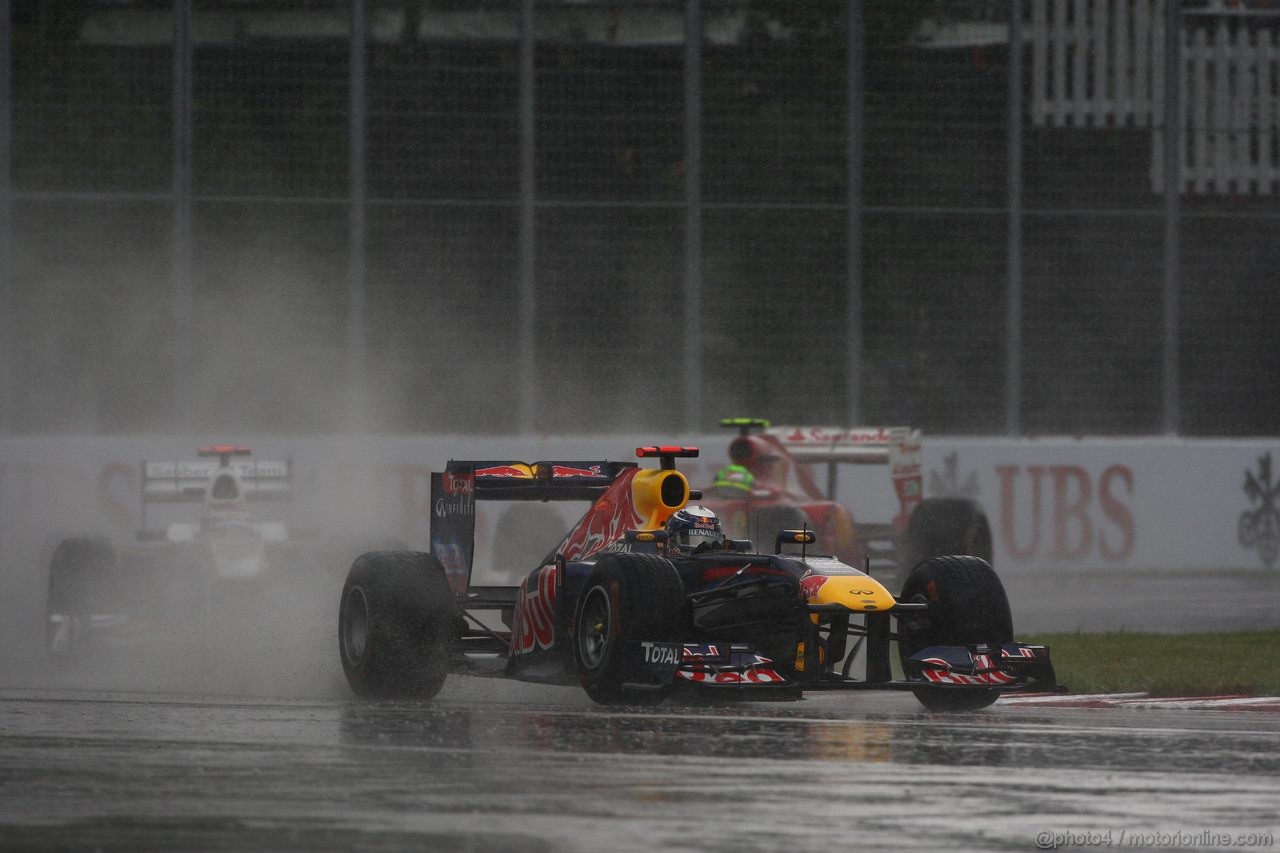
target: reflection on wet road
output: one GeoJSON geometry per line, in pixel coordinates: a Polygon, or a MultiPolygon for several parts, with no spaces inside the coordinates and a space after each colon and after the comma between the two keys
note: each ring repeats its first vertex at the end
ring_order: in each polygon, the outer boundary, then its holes
{"type": "Polygon", "coordinates": [[[1276,832],[1280,825],[1280,714],[1170,711],[1047,711],[999,706],[982,715],[944,716],[921,713],[910,695],[822,695],[791,704],[703,705],[614,710],[592,706],[578,691],[456,679],[434,704],[369,704],[343,700],[251,700],[208,697],[0,690],[0,845],[310,849],[615,850],[751,850],[853,848],[1034,849],[1038,832],[1276,832]]]}
{"type": "MultiPolygon", "coordinates": [[[[16,848],[555,851],[637,850],[1034,849],[1037,833],[1199,832],[1280,834],[1280,712],[1106,709],[1062,710],[999,704],[988,712],[963,716],[927,715],[910,694],[817,694],[793,704],[675,705],[617,711],[596,707],[580,690],[452,677],[434,704],[368,704],[351,700],[336,659],[336,579],[203,632],[163,623],[73,670],[52,671],[43,659],[40,611],[29,609],[0,621],[0,849],[16,848]]],[[[1047,613],[1060,589],[1031,589],[1047,613]]],[[[1025,631],[1042,624],[1031,609],[1014,621],[1025,631]]],[[[1274,612],[1274,595],[1251,594],[1274,612]]],[[[1151,591],[1135,581],[1130,602],[1151,591]]]]}

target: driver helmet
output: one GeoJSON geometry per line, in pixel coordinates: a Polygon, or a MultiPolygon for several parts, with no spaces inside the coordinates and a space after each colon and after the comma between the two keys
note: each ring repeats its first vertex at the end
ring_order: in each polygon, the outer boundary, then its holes
{"type": "Polygon", "coordinates": [[[665,527],[668,535],[667,546],[668,553],[691,554],[712,550],[720,550],[724,548],[724,536],[719,519],[713,511],[703,506],[689,505],[674,514],[668,521],[665,527]]]}
{"type": "Polygon", "coordinates": [[[745,466],[737,464],[730,464],[723,467],[717,472],[712,488],[721,496],[743,498],[750,496],[756,478],[745,466]]]}

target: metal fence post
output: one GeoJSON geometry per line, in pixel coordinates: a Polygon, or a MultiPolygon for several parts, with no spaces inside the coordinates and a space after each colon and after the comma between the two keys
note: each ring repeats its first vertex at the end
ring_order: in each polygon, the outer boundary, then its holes
{"type": "Polygon", "coordinates": [[[1023,169],[1022,116],[1024,107],[1022,85],[1023,35],[1022,0],[1009,0],[1008,128],[1007,149],[1008,166],[1007,181],[1008,227],[1007,242],[1006,347],[1005,432],[1013,437],[1021,434],[1022,380],[1022,243],[1023,169]]]}
{"type": "Polygon", "coordinates": [[[368,426],[364,419],[367,399],[367,371],[366,216],[365,158],[366,154],[366,52],[367,18],[365,0],[352,0],[350,45],[349,166],[348,265],[348,300],[349,306],[347,343],[349,398],[354,417],[348,417],[348,425],[363,428],[368,426]]]}
{"type": "Polygon", "coordinates": [[[9,0],[0,0],[0,434],[12,431],[15,425],[13,414],[16,404],[14,363],[17,355],[15,335],[16,325],[13,320],[14,299],[11,228],[11,178],[10,163],[11,141],[11,99],[10,70],[12,63],[9,0]]]}
{"type": "Polygon", "coordinates": [[[534,432],[536,424],[536,386],[538,382],[536,340],[537,287],[536,266],[536,182],[535,33],[534,0],[521,0],[519,28],[519,77],[518,86],[519,164],[519,296],[517,345],[518,361],[517,371],[519,404],[518,429],[521,434],[528,435],[534,432]]]}
{"type": "Polygon", "coordinates": [[[701,0],[686,0],[685,9],[684,98],[684,161],[683,190],[685,207],[684,238],[685,245],[684,378],[684,408],[685,430],[692,435],[702,429],[702,361],[703,349],[701,316],[702,292],[702,141],[701,133],[703,12],[701,0]]]}
{"type": "Polygon", "coordinates": [[[1163,162],[1164,192],[1163,312],[1164,328],[1162,385],[1163,391],[1163,429],[1166,434],[1176,435],[1180,428],[1179,349],[1179,301],[1180,297],[1179,264],[1181,174],[1180,135],[1183,131],[1181,104],[1182,67],[1181,62],[1182,24],[1179,0],[1165,0],[1165,32],[1163,162]]]}
{"type": "Polygon", "coordinates": [[[846,155],[847,189],[846,329],[847,341],[846,388],[847,426],[862,423],[862,382],[864,351],[863,316],[863,237],[864,81],[865,39],[862,0],[847,0],[847,140],[846,155]]]}
{"type": "Polygon", "coordinates": [[[192,327],[193,305],[192,260],[192,122],[192,45],[191,34],[192,0],[173,0],[173,102],[172,151],[173,191],[173,345],[172,388],[173,426],[178,429],[190,427],[192,375],[192,327]]]}

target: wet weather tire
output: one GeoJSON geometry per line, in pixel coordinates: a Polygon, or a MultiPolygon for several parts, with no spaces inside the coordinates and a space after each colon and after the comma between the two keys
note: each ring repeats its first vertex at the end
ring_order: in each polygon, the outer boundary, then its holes
{"type": "Polygon", "coordinates": [[[673,564],[655,554],[606,554],[593,568],[578,598],[573,630],[573,652],[575,669],[585,690],[594,701],[603,704],[657,704],[665,698],[669,685],[646,685],[649,689],[628,683],[623,647],[630,641],[678,642],[682,640],[686,606],[683,583],[673,564]]]}
{"type": "MultiPolygon", "coordinates": [[[[899,620],[899,655],[904,662],[918,651],[933,646],[961,646],[984,643],[997,647],[1013,640],[1012,619],[1006,593],[993,568],[983,559],[972,556],[943,556],[926,560],[912,570],[903,588],[901,601],[929,603],[928,615],[904,616],[899,620]]],[[[978,689],[972,690],[941,687],[920,687],[913,691],[920,702],[931,711],[970,711],[988,707],[998,698],[998,691],[978,689]]]]}
{"type": "Polygon", "coordinates": [[[401,551],[381,551],[362,554],[352,565],[343,589],[339,617],[339,648],[343,669],[351,689],[360,697],[380,699],[431,699],[440,691],[446,678],[456,638],[456,604],[444,570],[436,558],[428,553],[401,551]]]}
{"type": "Polygon", "coordinates": [[[921,562],[934,557],[958,555],[968,555],[980,558],[989,564],[993,563],[993,548],[990,524],[981,506],[971,499],[947,497],[926,499],[917,506],[911,516],[903,550],[903,569],[908,572],[921,562]]]}
{"type": "Polygon", "coordinates": [[[46,605],[46,647],[53,662],[60,665],[67,664],[87,654],[91,648],[93,612],[105,606],[105,595],[117,568],[116,554],[109,538],[97,536],[70,537],[59,543],[51,556],[46,605]]]}

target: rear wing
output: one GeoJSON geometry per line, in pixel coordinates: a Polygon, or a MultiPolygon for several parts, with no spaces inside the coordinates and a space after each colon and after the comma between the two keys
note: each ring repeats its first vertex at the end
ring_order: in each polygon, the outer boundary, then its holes
{"type": "MultiPolygon", "coordinates": [[[[220,467],[219,461],[214,459],[200,459],[188,461],[141,462],[143,503],[203,502],[210,478],[220,467]]],[[[292,461],[269,461],[249,459],[228,460],[228,467],[240,478],[245,499],[258,501],[292,499],[292,461]]]]}
{"type": "Polygon", "coordinates": [[[889,464],[902,454],[914,453],[918,456],[921,444],[921,432],[908,427],[860,427],[848,428],[807,427],[773,427],[764,430],[764,434],[772,436],[799,462],[810,463],[889,464]]]}
{"type": "Polygon", "coordinates": [[[636,463],[601,461],[546,461],[531,463],[505,460],[487,461],[450,461],[443,472],[433,472],[431,480],[431,550],[443,566],[455,592],[465,592],[469,586],[474,558],[475,500],[512,501],[593,501],[606,492],[622,471],[638,467],[636,463]]]}
{"type": "Polygon", "coordinates": [[[825,427],[776,427],[764,429],[764,433],[772,437],[799,463],[828,463],[827,498],[835,501],[837,481],[836,464],[888,464],[900,507],[895,526],[905,529],[906,521],[923,497],[923,483],[921,463],[922,434],[920,430],[901,426],[897,427],[859,427],[846,429],[825,427]]]}
{"type": "Polygon", "coordinates": [[[594,500],[610,486],[622,470],[637,467],[636,463],[627,463],[603,461],[547,461],[531,463],[504,461],[476,461],[472,462],[450,462],[445,473],[470,470],[474,473],[476,500],[535,500],[539,501],[560,500],[594,500]]]}

